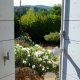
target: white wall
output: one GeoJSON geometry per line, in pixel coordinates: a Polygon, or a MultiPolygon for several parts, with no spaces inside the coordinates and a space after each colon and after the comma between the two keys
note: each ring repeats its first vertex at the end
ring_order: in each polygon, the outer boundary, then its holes
{"type": "Polygon", "coordinates": [[[64,14],[63,21],[65,33],[64,42],[64,46],[65,52],[64,50],[63,65],[63,69],[62,76],[63,74],[62,80],[80,80],[80,0],[64,0],[64,7],[65,5],[64,10],[64,14]]]}
{"type": "Polygon", "coordinates": [[[13,4],[13,0],[0,0],[0,80],[15,80],[15,72],[14,57],[14,15],[13,4]],[[4,63],[4,56],[8,55],[7,54],[8,51],[9,53],[9,55],[10,59],[5,61],[4,63]]]}

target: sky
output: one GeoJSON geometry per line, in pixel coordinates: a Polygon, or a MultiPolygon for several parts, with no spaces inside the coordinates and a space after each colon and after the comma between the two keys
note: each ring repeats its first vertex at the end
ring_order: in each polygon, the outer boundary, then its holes
{"type": "MultiPolygon", "coordinates": [[[[21,0],[21,5],[39,5],[52,6],[56,4],[61,4],[62,2],[62,0],[21,0]]],[[[20,4],[20,0],[14,0],[14,6],[19,6],[20,4]]]]}

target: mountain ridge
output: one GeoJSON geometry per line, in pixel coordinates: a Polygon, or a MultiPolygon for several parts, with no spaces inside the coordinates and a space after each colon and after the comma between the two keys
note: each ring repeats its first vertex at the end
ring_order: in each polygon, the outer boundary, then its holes
{"type": "MultiPolygon", "coordinates": [[[[47,11],[51,9],[52,7],[51,6],[39,5],[27,5],[23,6],[22,4],[21,8],[22,6],[22,14],[26,13],[32,6],[34,8],[36,12],[43,8],[44,9],[47,11]]],[[[15,12],[19,12],[20,10],[20,6],[14,6],[14,10],[15,12]]]]}

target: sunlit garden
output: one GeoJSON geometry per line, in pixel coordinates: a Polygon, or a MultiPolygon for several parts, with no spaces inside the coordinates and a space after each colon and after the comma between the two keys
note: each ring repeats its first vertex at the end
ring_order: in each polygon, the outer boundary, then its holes
{"type": "Polygon", "coordinates": [[[59,48],[60,36],[60,32],[59,34],[60,29],[61,13],[61,7],[60,5],[56,5],[54,6],[49,8],[49,10],[48,10],[45,8],[30,7],[29,9],[29,6],[15,7],[15,59],[16,75],[16,80],[45,80],[44,78],[45,74],[49,73],[52,74],[52,73],[55,74],[57,80],[58,80],[59,76],[59,55],[54,55],[53,50],[57,45],[59,48]],[[21,14],[20,12],[21,10],[21,14]]]}

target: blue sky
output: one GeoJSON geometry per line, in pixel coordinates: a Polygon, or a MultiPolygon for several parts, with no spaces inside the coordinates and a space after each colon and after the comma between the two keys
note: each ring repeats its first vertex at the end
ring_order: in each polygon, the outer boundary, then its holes
{"type": "MultiPolygon", "coordinates": [[[[62,2],[62,0],[21,0],[23,6],[24,5],[40,5],[53,6],[55,4],[61,4],[62,2]]],[[[19,6],[20,4],[20,2],[19,4],[20,0],[14,0],[14,6],[19,6]]]]}

